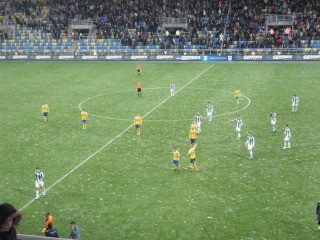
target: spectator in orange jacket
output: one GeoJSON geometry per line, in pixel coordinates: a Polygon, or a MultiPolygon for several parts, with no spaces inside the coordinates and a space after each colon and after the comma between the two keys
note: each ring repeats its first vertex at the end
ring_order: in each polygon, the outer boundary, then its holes
{"type": "Polygon", "coordinates": [[[50,222],[53,226],[54,219],[52,215],[51,216],[50,212],[47,211],[44,213],[45,217],[45,221],[41,232],[44,233],[48,228],[49,230],[49,224],[50,222]]]}

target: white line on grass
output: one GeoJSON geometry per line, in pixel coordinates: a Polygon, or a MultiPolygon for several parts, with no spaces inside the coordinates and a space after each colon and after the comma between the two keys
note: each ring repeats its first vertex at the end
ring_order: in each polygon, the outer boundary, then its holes
{"type": "MultiPolygon", "coordinates": [[[[234,111],[217,114],[214,115],[215,119],[217,117],[228,115],[229,115],[242,111],[249,107],[250,103],[251,105],[251,100],[246,96],[244,95],[240,96],[248,100],[248,102],[246,106],[240,109],[234,111]]],[[[146,120],[144,121],[153,122],[172,122],[189,121],[193,119],[191,118],[188,119],[164,119],[166,120],[160,119],[152,119],[146,120]]],[[[99,118],[106,119],[121,121],[132,121],[131,119],[115,118],[114,117],[102,116],[90,113],[91,116],[94,116],[99,118]]],[[[82,101],[79,105],[79,109],[81,110],[82,108],[82,104],[87,101],[91,99],[105,95],[108,95],[113,93],[108,93],[106,94],[100,94],[86,99],[82,101]]],[[[193,88],[195,91],[196,89],[205,90],[218,91],[222,92],[233,93],[233,92],[225,90],[214,89],[200,88],[193,88]]],[[[151,89],[160,89],[158,88],[148,88],[151,89]]],[[[206,118],[208,117],[204,117],[202,118],[206,118]]],[[[159,88],[162,89],[164,88],[159,88]]]]}
{"type": "MultiPolygon", "coordinates": [[[[47,192],[62,181],[63,180],[72,173],[97,154],[104,149],[109,145],[120,137],[126,132],[130,129],[132,128],[133,124],[132,124],[124,130],[115,137],[109,141],[104,145],[88,157],[58,180],[45,190],[47,192]]],[[[215,65],[213,64],[199,74],[187,83],[176,92],[177,93],[184,89],[186,87],[207,71],[215,65]]],[[[143,118],[147,116],[160,106],[173,97],[169,96],[171,97],[168,97],[160,103],[153,108],[142,117],[143,118]]],[[[18,210],[20,211],[24,209],[37,200],[34,198],[29,202],[21,208],[18,210]]],[[[79,103],[79,107],[80,109],[80,105],[79,103]]]]}

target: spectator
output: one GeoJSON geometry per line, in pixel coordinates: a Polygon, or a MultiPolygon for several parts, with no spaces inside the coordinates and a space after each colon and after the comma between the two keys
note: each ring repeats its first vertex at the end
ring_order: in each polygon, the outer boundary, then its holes
{"type": "Polygon", "coordinates": [[[45,232],[45,236],[48,237],[59,238],[59,237],[56,227],[53,227],[52,223],[49,223],[48,226],[47,230],[45,232]]]}
{"type": "Polygon", "coordinates": [[[74,221],[73,221],[69,224],[71,224],[71,231],[69,239],[75,239],[80,240],[80,230],[78,226],[76,225],[74,221]]]}
{"type": "Polygon", "coordinates": [[[11,204],[7,203],[4,203],[0,205],[0,239],[3,240],[16,240],[17,238],[16,227],[19,223],[22,217],[22,216],[11,204]]]}
{"type": "Polygon", "coordinates": [[[43,233],[47,230],[50,223],[53,225],[54,219],[50,212],[47,211],[43,214],[45,215],[45,219],[43,227],[41,232],[43,233]]]}
{"type": "MultiPolygon", "coordinates": [[[[40,1],[32,0],[24,1],[12,0],[5,5],[11,11],[6,11],[5,7],[0,9],[0,18],[4,22],[11,19],[15,20],[17,25],[29,27],[35,30],[51,33],[52,38],[59,39],[62,34],[69,32],[68,19],[75,19],[82,20],[91,19],[95,21],[97,29],[96,36],[100,38],[113,38],[119,40],[123,46],[130,46],[134,48],[148,45],[152,42],[158,45],[163,49],[168,48],[181,48],[190,42],[200,48],[220,48],[218,41],[222,42],[218,35],[222,33],[225,47],[233,45],[233,41],[238,41],[238,47],[242,48],[259,47],[299,47],[299,41],[306,40],[308,44],[313,40],[320,39],[319,17],[320,13],[319,1],[296,0],[286,1],[269,0],[259,1],[255,0],[239,1],[233,1],[229,10],[229,1],[213,0],[198,0],[181,2],[174,0],[158,0],[142,1],[112,0],[108,1],[100,0],[94,0],[72,1],[68,0],[54,1],[44,0],[40,1]],[[179,28],[180,35],[183,41],[172,38],[177,35],[162,27],[162,17],[184,17],[188,19],[189,29],[183,29],[189,34],[185,35],[179,28]],[[294,22],[289,26],[273,26],[276,34],[270,38],[267,33],[265,16],[271,14],[293,16],[294,22]],[[159,41],[155,40],[159,34],[165,36],[159,41]],[[290,33],[283,30],[289,27],[293,27],[290,33]]],[[[78,40],[79,33],[74,31],[74,39],[78,40]]]]}
{"type": "Polygon", "coordinates": [[[316,209],[317,219],[318,226],[318,230],[320,230],[320,201],[318,201],[316,209]]]}

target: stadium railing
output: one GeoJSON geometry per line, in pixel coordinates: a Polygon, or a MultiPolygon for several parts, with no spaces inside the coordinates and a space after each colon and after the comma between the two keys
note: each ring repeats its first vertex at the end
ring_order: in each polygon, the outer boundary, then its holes
{"type": "MultiPolygon", "coordinates": [[[[52,240],[52,238],[50,237],[39,236],[31,235],[18,234],[17,239],[18,240],[47,240],[51,239],[52,240]]],[[[67,238],[55,238],[53,239],[60,240],[64,240],[67,238]]]]}
{"type": "Polygon", "coordinates": [[[162,20],[162,27],[165,28],[180,28],[187,29],[188,27],[188,22],[187,18],[183,17],[179,18],[168,17],[164,17],[162,20]]]}
{"type": "Polygon", "coordinates": [[[69,27],[72,29],[92,29],[94,27],[93,22],[93,20],[92,19],[82,20],[73,19],[69,19],[69,27]]]}
{"type": "Polygon", "coordinates": [[[95,54],[104,55],[122,55],[126,56],[139,55],[201,55],[265,55],[297,54],[303,54],[307,53],[320,55],[320,46],[317,48],[267,48],[259,49],[255,48],[241,49],[196,49],[197,48],[189,49],[170,49],[148,48],[130,49],[114,46],[113,48],[105,49],[91,49],[81,48],[74,50],[67,49],[49,50],[41,51],[41,49],[34,50],[34,49],[17,50],[11,49],[0,49],[0,54],[12,55],[25,54],[37,55],[44,54],[51,54],[56,55],[60,54],[71,55],[97,55],[95,54]]]}
{"type": "Polygon", "coordinates": [[[0,29],[1,31],[14,30],[15,28],[15,21],[11,20],[7,20],[0,23],[0,29]]]}

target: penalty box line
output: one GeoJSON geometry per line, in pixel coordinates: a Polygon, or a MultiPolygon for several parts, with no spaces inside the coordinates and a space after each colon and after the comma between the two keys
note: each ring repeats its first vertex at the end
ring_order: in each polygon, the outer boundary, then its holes
{"type": "MultiPolygon", "coordinates": [[[[57,185],[63,180],[80,167],[95,156],[97,154],[103,150],[112,143],[119,138],[130,129],[132,128],[133,124],[132,124],[124,130],[97,150],[92,154],[67,173],[46,189],[46,193],[47,192],[57,185]]],[[[185,88],[193,82],[203,74],[209,70],[215,65],[213,64],[207,68],[183,86],[177,91],[176,90],[176,94],[185,88]]],[[[142,118],[146,117],[166,102],[172,97],[170,95],[169,97],[165,99],[145,114],[142,118]]],[[[30,205],[35,201],[40,199],[38,199],[34,198],[21,208],[18,210],[20,211],[26,208],[30,205]]]]}

